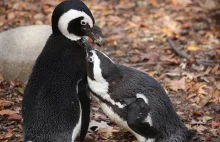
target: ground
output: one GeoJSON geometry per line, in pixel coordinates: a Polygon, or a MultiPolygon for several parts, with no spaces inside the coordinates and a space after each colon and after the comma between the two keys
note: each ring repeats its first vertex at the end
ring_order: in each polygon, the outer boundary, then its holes
{"type": "MultiPolygon", "coordinates": [[[[103,51],[113,59],[117,63],[132,67],[147,73],[156,79],[167,91],[171,99],[177,113],[188,128],[196,132],[193,142],[220,142],[220,72],[219,68],[220,58],[220,52],[219,29],[220,25],[218,1],[211,0],[208,2],[201,0],[166,0],[162,1],[158,0],[85,0],[84,2],[89,6],[96,20],[96,24],[101,27],[103,33],[107,44],[103,47],[98,49],[103,51]]],[[[23,25],[44,24],[50,24],[51,13],[60,0],[4,0],[0,2],[0,32],[23,25]]],[[[17,142],[21,141],[22,134],[21,123],[21,104],[23,91],[25,86],[15,79],[8,82],[0,74],[0,141],[7,142],[15,141],[17,142]]],[[[98,142],[110,141],[113,142],[117,141],[124,142],[134,141],[135,139],[130,133],[121,129],[107,118],[94,102],[92,108],[90,135],[98,142]]]]}

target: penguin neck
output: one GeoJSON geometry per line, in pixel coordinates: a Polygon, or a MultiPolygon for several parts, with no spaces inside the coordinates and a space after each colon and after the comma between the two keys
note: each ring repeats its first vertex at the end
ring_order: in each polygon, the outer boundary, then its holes
{"type": "Polygon", "coordinates": [[[76,41],[72,41],[63,36],[54,34],[52,34],[49,38],[40,56],[41,56],[42,61],[45,65],[52,66],[54,65],[52,64],[61,65],[68,65],[67,70],[73,66],[76,68],[80,70],[81,67],[86,68],[86,60],[85,62],[86,55],[86,51],[84,47],[79,46],[79,45],[76,41]]]}
{"type": "Polygon", "coordinates": [[[55,33],[53,33],[49,38],[47,42],[50,42],[51,44],[55,43],[57,44],[52,47],[57,48],[58,48],[58,49],[74,51],[75,49],[75,52],[80,51],[83,49],[84,51],[84,47],[82,47],[76,42],[78,41],[74,41],[67,38],[60,33],[61,34],[55,33]]]}

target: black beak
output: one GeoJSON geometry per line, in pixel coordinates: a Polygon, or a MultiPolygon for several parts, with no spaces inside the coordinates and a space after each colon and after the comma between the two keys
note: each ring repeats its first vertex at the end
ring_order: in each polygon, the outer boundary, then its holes
{"type": "Polygon", "coordinates": [[[84,25],[86,26],[82,26],[82,30],[86,36],[90,37],[94,42],[96,44],[99,46],[103,46],[105,44],[105,40],[104,42],[103,36],[101,30],[98,26],[94,25],[91,29],[89,25],[84,25]]]}

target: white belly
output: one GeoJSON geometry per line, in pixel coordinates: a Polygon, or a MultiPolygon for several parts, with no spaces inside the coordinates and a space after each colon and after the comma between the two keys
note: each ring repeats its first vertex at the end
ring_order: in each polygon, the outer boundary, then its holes
{"type": "Polygon", "coordinates": [[[152,139],[147,139],[144,137],[138,134],[132,130],[130,128],[127,123],[127,121],[123,120],[120,116],[113,111],[111,107],[107,106],[106,104],[101,102],[98,98],[93,95],[91,95],[93,100],[94,100],[98,103],[105,114],[113,121],[118,125],[123,128],[127,130],[133,134],[137,139],[140,142],[153,142],[156,140],[152,139]]]}

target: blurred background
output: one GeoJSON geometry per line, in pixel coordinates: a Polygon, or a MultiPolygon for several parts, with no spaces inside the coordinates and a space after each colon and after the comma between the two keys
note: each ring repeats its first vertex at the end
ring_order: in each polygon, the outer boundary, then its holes
{"type": "MultiPolygon", "coordinates": [[[[172,101],[177,112],[188,128],[193,130],[197,133],[193,141],[198,142],[220,142],[220,45],[220,0],[83,0],[91,10],[95,18],[97,25],[102,29],[106,42],[105,47],[98,48],[94,46],[108,55],[117,63],[132,67],[147,73],[161,83],[168,93],[172,101]]],[[[33,34],[43,38],[41,49],[33,48],[32,53],[25,55],[25,62],[19,60],[20,56],[24,50],[19,48],[15,50],[11,49],[13,56],[7,56],[5,47],[11,42],[18,40],[19,35],[25,34],[25,30],[21,30],[15,37],[10,38],[14,33],[4,34],[5,31],[22,26],[37,25],[50,25],[53,8],[63,0],[0,0],[0,58],[6,65],[1,62],[0,70],[6,66],[10,66],[10,71],[4,71],[0,72],[0,141],[6,142],[10,141],[21,141],[22,132],[20,123],[21,119],[20,109],[21,109],[22,94],[25,86],[24,84],[29,74],[24,72],[20,77],[16,65],[23,66],[24,70],[31,69],[34,60],[27,57],[33,55],[35,50],[41,50],[48,36],[51,32],[49,27],[37,33],[33,32],[33,34]],[[15,58],[12,65],[10,58],[15,58]],[[5,36],[9,39],[6,43],[5,36]],[[46,37],[44,32],[49,34],[46,37]]],[[[93,104],[90,131],[91,135],[95,141],[127,142],[134,141],[134,137],[129,133],[122,130],[109,120],[95,104],[93,104]]],[[[32,43],[36,40],[33,35],[32,43]]]]}

